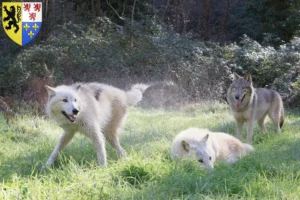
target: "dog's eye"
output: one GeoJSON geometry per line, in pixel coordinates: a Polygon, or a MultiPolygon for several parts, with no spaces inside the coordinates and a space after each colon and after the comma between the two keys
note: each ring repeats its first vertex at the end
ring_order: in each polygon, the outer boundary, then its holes
{"type": "Polygon", "coordinates": [[[64,102],[68,102],[68,100],[66,99],[61,100],[64,102]]]}
{"type": "Polygon", "coordinates": [[[198,162],[203,163],[203,160],[201,159],[199,159],[198,162]]]}
{"type": "Polygon", "coordinates": [[[76,99],[73,101],[76,102],[78,100],[76,99]]]}
{"type": "Polygon", "coordinates": [[[211,161],[211,157],[209,157],[210,162],[211,161]]]}

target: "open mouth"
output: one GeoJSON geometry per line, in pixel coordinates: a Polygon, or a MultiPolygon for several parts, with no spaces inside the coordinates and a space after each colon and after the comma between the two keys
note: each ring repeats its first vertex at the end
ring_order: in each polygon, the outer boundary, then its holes
{"type": "Polygon", "coordinates": [[[242,98],[237,100],[236,105],[238,107],[241,105],[245,96],[245,94],[243,94],[242,98]]]}
{"type": "Polygon", "coordinates": [[[71,114],[73,115],[69,115],[64,111],[62,111],[62,114],[71,122],[75,122],[76,118],[76,115],[71,114]]]}

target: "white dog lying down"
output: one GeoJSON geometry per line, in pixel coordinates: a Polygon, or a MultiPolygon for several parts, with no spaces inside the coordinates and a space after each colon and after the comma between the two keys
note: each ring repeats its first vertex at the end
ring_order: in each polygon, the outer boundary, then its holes
{"type": "Polygon", "coordinates": [[[179,133],[175,138],[172,145],[171,150],[171,159],[197,159],[200,165],[209,169],[213,169],[213,163],[216,161],[222,161],[228,163],[235,163],[243,156],[250,153],[254,150],[252,146],[248,144],[243,143],[236,138],[228,134],[220,132],[212,132],[207,129],[190,128],[179,133]]]}

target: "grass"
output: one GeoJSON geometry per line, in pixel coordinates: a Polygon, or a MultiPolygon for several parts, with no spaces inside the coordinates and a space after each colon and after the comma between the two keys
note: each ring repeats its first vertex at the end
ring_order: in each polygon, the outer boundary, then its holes
{"type": "Polygon", "coordinates": [[[40,172],[40,168],[47,160],[57,142],[62,131],[51,119],[29,115],[18,116],[12,124],[8,125],[0,114],[0,199],[158,199],[299,199],[300,187],[300,123],[298,110],[288,110],[285,123],[282,130],[282,134],[277,134],[273,131],[271,122],[267,123],[268,133],[261,135],[255,126],[254,141],[255,152],[249,156],[245,157],[234,165],[216,164],[212,173],[198,167],[196,161],[187,163],[171,161],[169,153],[172,141],[178,132],[189,127],[205,127],[215,131],[222,131],[235,135],[235,124],[233,118],[229,113],[226,104],[212,103],[202,104],[188,108],[183,111],[147,111],[136,108],[130,110],[127,122],[120,138],[122,146],[127,150],[128,158],[121,160],[117,160],[117,155],[113,148],[107,144],[108,156],[108,164],[106,168],[96,166],[96,155],[90,140],[80,135],[76,136],[71,143],[62,152],[53,168],[40,172]]]}

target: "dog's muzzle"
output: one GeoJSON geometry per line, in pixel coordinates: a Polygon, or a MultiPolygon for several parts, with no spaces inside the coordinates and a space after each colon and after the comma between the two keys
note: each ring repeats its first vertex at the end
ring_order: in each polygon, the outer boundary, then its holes
{"type": "Polygon", "coordinates": [[[73,123],[73,121],[74,123],[77,117],[78,112],[79,114],[79,110],[75,109],[73,109],[72,112],[74,114],[69,115],[64,111],[62,111],[62,113],[69,121],[73,123]]]}
{"type": "Polygon", "coordinates": [[[242,96],[243,97],[241,97],[237,95],[235,96],[236,102],[236,106],[239,107],[240,107],[244,99],[245,95],[244,93],[242,96]]]}

